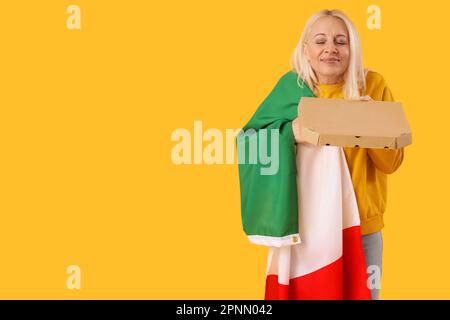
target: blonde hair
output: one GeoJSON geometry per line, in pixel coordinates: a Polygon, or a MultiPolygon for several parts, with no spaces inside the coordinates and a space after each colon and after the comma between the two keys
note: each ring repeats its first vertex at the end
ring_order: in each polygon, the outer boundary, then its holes
{"type": "Polygon", "coordinates": [[[317,94],[320,90],[318,86],[318,80],[313,69],[305,56],[306,40],[312,26],[320,17],[331,16],[339,18],[343,21],[347,28],[349,36],[350,54],[350,58],[348,67],[344,75],[344,85],[343,90],[345,99],[359,99],[361,95],[360,89],[363,93],[366,89],[366,83],[365,78],[368,71],[364,69],[361,45],[358,33],[355,27],[349,18],[341,10],[321,10],[310,17],[306,23],[299,42],[290,60],[290,66],[297,72],[298,76],[297,83],[301,86],[299,82],[300,78],[308,85],[311,90],[317,94]]]}

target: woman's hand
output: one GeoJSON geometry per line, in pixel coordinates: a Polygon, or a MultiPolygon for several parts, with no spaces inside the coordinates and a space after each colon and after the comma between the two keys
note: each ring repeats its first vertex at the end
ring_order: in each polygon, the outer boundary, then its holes
{"type": "Polygon", "coordinates": [[[300,143],[304,143],[307,142],[303,140],[300,133],[300,128],[299,119],[297,116],[292,122],[292,128],[296,143],[298,144],[300,143]]]}
{"type": "Polygon", "coordinates": [[[361,96],[360,99],[362,101],[373,101],[373,100],[370,96],[366,95],[367,96],[361,96]]]}

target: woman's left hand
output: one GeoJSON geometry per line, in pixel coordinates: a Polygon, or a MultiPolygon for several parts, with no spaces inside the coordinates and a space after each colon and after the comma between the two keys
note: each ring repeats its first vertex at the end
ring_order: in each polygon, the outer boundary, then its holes
{"type": "Polygon", "coordinates": [[[373,100],[370,96],[366,95],[367,96],[361,96],[360,99],[362,101],[373,101],[373,100]]]}

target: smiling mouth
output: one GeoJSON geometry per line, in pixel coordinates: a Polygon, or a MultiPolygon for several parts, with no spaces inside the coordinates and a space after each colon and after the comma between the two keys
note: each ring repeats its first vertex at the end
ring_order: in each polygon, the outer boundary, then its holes
{"type": "Polygon", "coordinates": [[[322,59],[320,60],[321,62],[330,63],[340,62],[340,59],[332,58],[330,59],[322,59]]]}

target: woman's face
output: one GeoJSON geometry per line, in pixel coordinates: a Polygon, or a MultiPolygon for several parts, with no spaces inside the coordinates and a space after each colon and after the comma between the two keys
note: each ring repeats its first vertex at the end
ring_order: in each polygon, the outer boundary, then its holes
{"type": "Polygon", "coordinates": [[[314,23],[306,40],[305,54],[312,68],[315,72],[319,82],[323,84],[334,84],[343,81],[343,77],[348,67],[350,55],[349,38],[347,29],[344,22],[340,19],[332,16],[320,17],[315,23],[314,23]]]}

